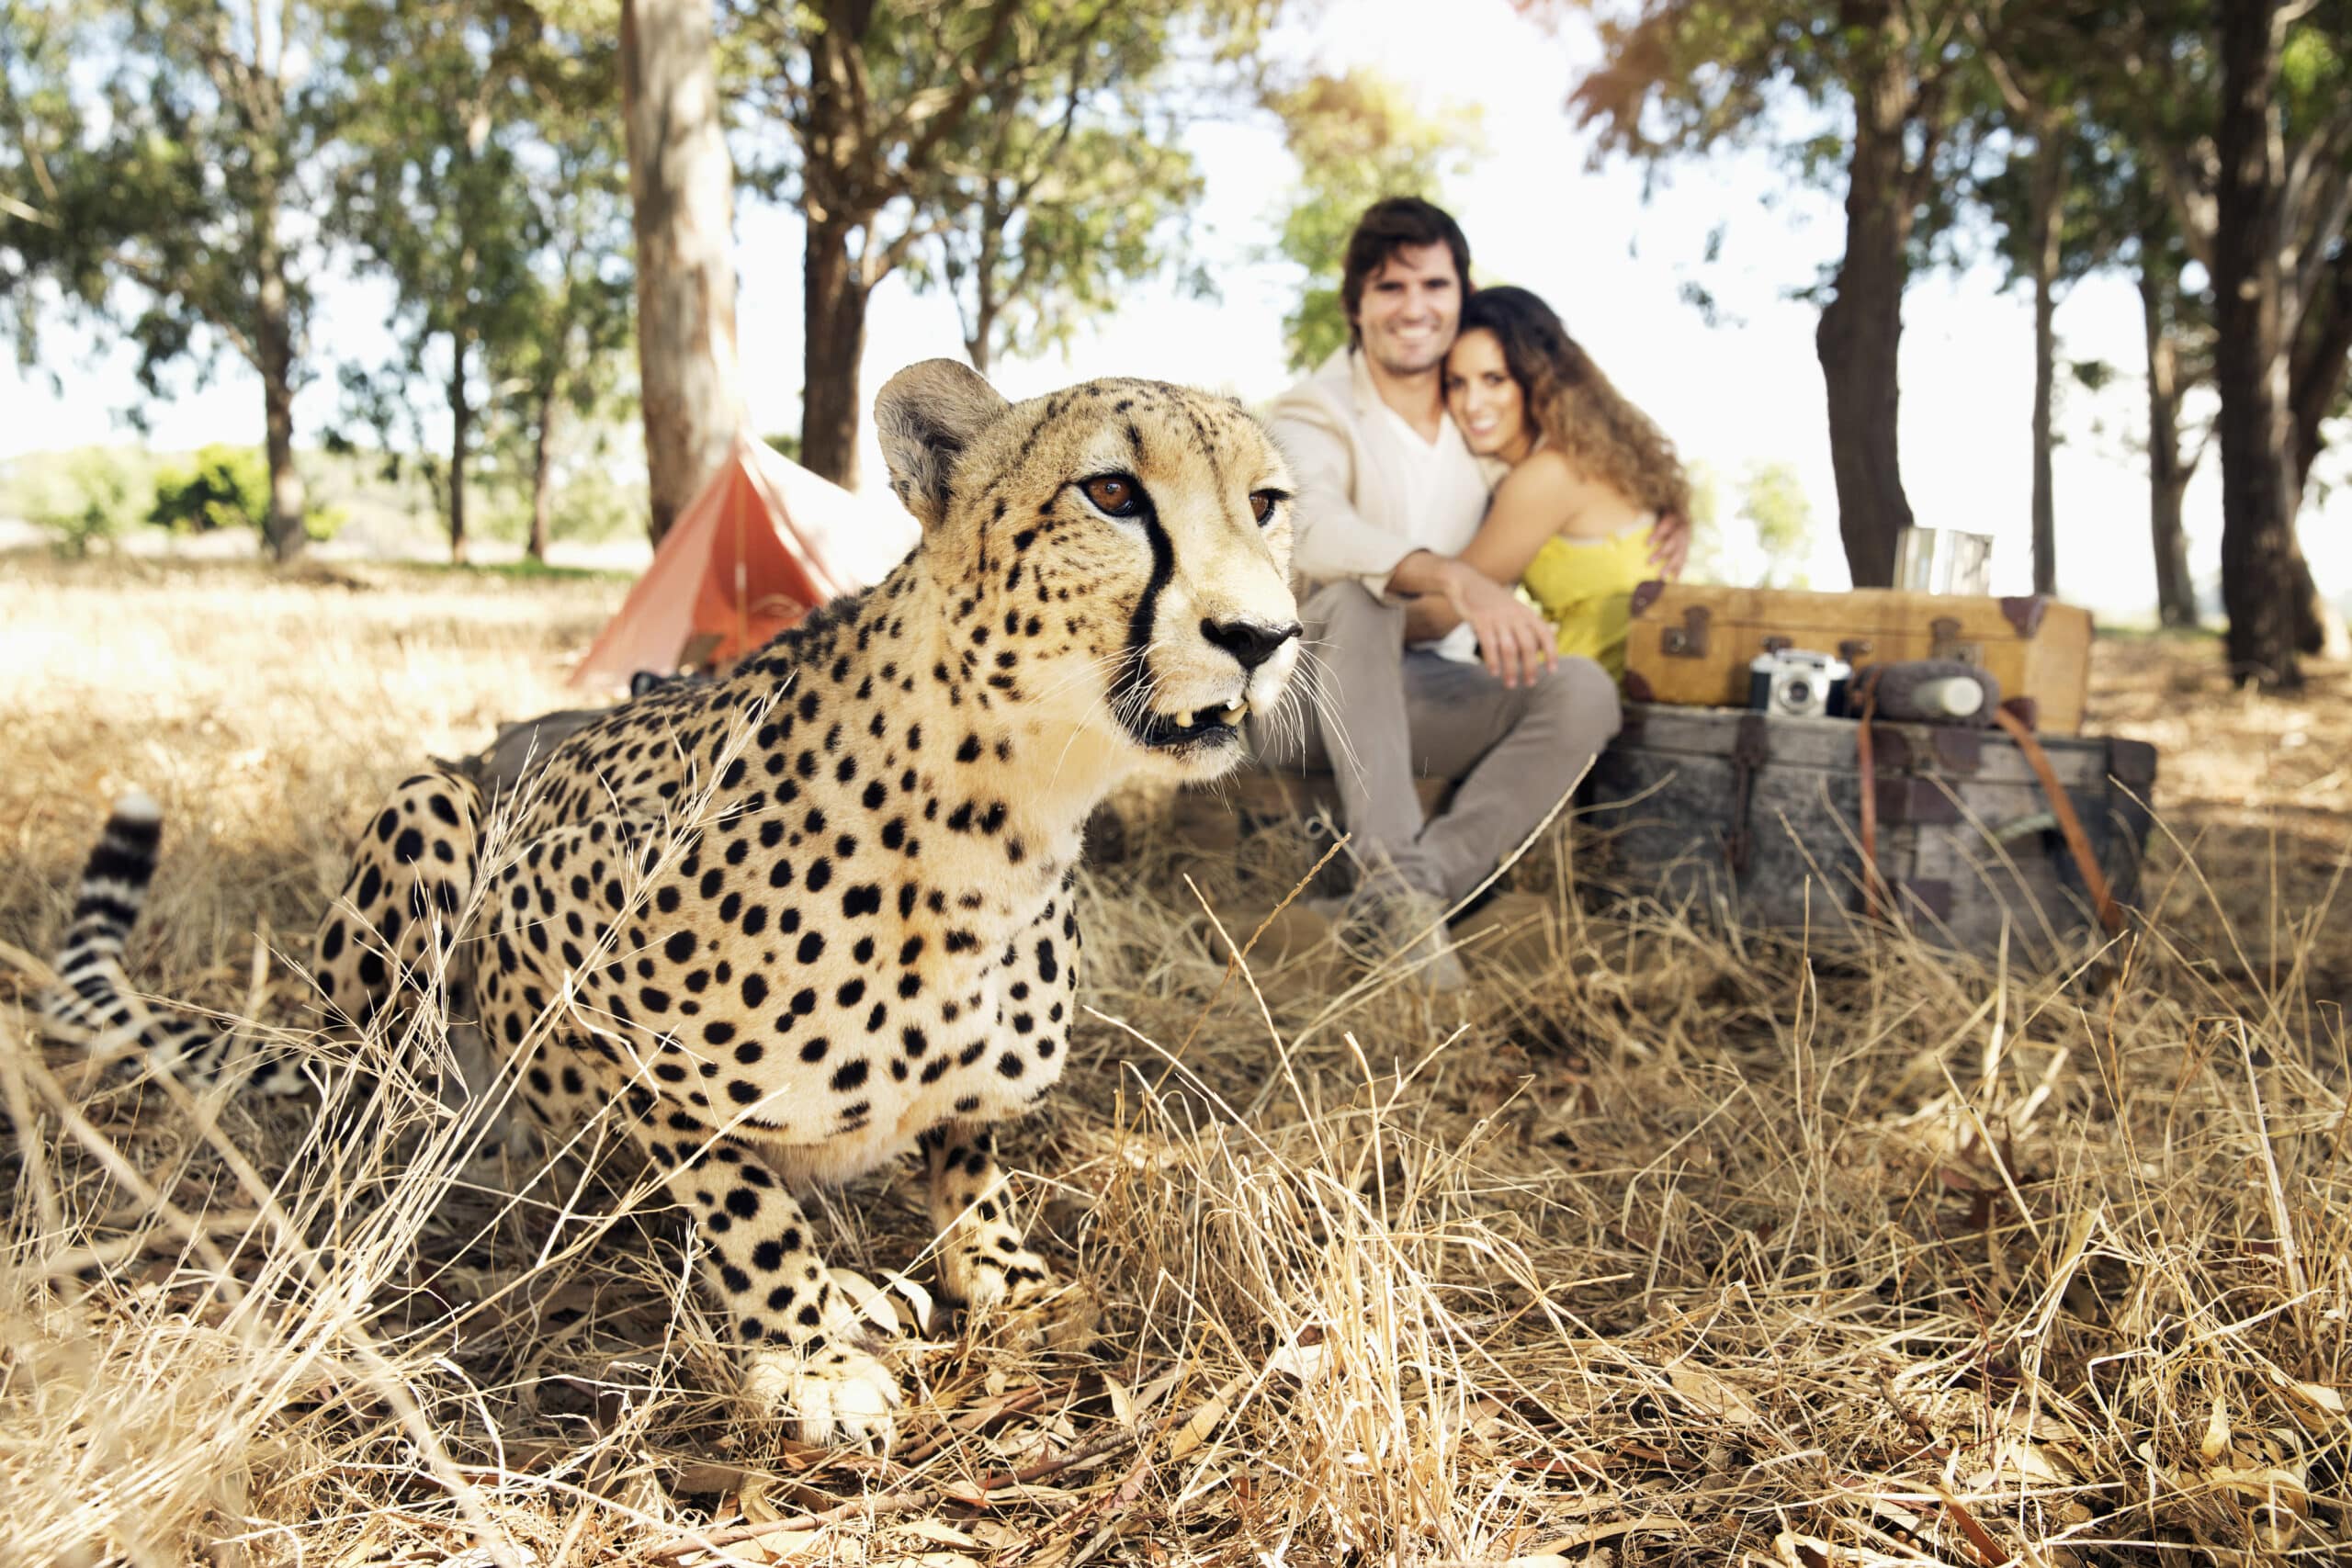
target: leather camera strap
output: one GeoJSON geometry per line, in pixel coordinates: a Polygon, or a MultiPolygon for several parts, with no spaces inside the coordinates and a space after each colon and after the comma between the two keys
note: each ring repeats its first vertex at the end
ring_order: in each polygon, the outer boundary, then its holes
{"type": "MultiPolygon", "coordinates": [[[[2030,727],[2006,707],[1996,707],[1990,716],[2007,733],[2036,774],[2103,929],[2110,935],[2120,934],[2124,920],[2067,792],[2030,727]]],[[[1866,917],[1874,922],[1881,918],[1883,881],[1877,856],[1877,808],[1872,725],[1876,705],[1875,666],[1858,685],[1857,761],[1860,776],[1860,842],[1866,917]]]]}
{"type": "Polygon", "coordinates": [[[1859,773],[1860,846],[1862,863],[1862,885],[1866,918],[1875,924],[1882,917],[1882,879],[1877,854],[1877,799],[1872,722],[1876,705],[1876,667],[1871,667],[1860,685],[1856,750],[1859,773]]]}
{"type": "Polygon", "coordinates": [[[1992,718],[2012,738],[2038,777],[2102,926],[2110,936],[2121,933],[2124,920],[2070,798],[2042,747],[2024,721],[2005,707],[1996,707],[1992,718]]]}

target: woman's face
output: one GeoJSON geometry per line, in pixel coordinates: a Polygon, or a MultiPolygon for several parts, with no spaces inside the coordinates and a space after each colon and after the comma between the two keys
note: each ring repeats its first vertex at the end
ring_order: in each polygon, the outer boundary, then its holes
{"type": "Polygon", "coordinates": [[[1533,445],[1521,388],[1510,374],[1500,345],[1492,332],[1480,327],[1460,334],[1445,361],[1444,384],[1450,412],[1471,451],[1480,456],[1495,456],[1515,464],[1533,445]]]}

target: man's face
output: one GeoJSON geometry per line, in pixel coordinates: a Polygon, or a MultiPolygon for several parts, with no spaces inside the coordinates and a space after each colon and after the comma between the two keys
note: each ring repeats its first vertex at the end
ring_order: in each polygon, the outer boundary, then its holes
{"type": "Polygon", "coordinates": [[[1425,245],[1401,247],[1366,279],[1358,310],[1357,323],[1364,351],[1382,370],[1395,377],[1415,376],[1434,370],[1442,361],[1454,338],[1462,304],[1462,289],[1450,248],[1441,242],[1425,245]]]}

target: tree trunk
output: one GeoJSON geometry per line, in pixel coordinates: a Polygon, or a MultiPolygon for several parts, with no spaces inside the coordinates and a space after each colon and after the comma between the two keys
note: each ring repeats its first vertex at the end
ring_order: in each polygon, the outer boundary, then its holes
{"type": "Polygon", "coordinates": [[[467,562],[466,471],[473,412],[466,385],[467,344],[462,337],[453,337],[454,367],[447,391],[453,422],[447,479],[447,512],[451,562],[461,566],[467,562]]]}
{"type": "Polygon", "coordinates": [[[2298,575],[2291,518],[2295,493],[2289,394],[2288,340],[2282,317],[2280,233],[2283,167],[2272,99],[2278,65],[2278,0],[2240,0],[2220,9],[2222,93],[2216,142],[2218,164],[2212,271],[2222,497],[2222,599],[2228,618],[2227,656],[2234,678],[2284,690],[2300,687],[2298,575]]]}
{"type": "Polygon", "coordinates": [[[527,559],[545,564],[551,537],[552,515],[552,427],[559,415],[558,385],[551,379],[537,389],[537,420],[533,446],[532,516],[526,549],[527,559]]]}
{"type": "Polygon", "coordinates": [[[2177,348],[2171,335],[2166,280],[2155,271],[2165,264],[2153,241],[2143,236],[2139,280],[2148,365],[2149,423],[2148,449],[2151,515],[2159,617],[2165,626],[2194,626],[2199,619],[2194,586],[2189,574],[2182,517],[2182,499],[2194,467],[2183,461],[2179,447],[2178,418],[2180,395],[2177,348]]]}
{"type": "Polygon", "coordinates": [[[996,269],[1001,258],[1004,215],[1000,209],[992,181],[980,210],[974,269],[974,309],[965,344],[973,368],[984,378],[989,374],[995,321],[1003,305],[998,290],[996,269]]]}
{"type": "Polygon", "coordinates": [[[720,102],[712,57],[712,9],[707,0],[624,0],[621,20],[621,74],[636,249],[641,406],[646,437],[651,536],[657,544],[724,457],[741,424],[731,240],[732,170],[719,125],[720,102]]]}
{"type": "Polygon", "coordinates": [[[271,497],[266,544],[274,558],[283,562],[300,554],[307,545],[305,488],[294,462],[292,402],[294,354],[291,298],[285,273],[285,257],[277,234],[277,205],[273,196],[266,196],[254,216],[257,295],[254,344],[265,401],[265,446],[271,497]]]}
{"type": "Polygon", "coordinates": [[[848,489],[854,489],[857,476],[860,368],[865,338],[867,287],[849,254],[848,238],[854,224],[837,216],[820,218],[812,213],[808,222],[804,270],[805,353],[801,463],[810,470],[848,489]]]}
{"type": "Polygon", "coordinates": [[[2346,241],[2312,299],[2305,301],[2301,346],[2292,358],[2290,376],[2296,491],[2299,498],[2307,485],[2310,470],[2322,447],[2321,425],[2343,395],[2348,372],[2352,374],[2352,241],[2346,241]]]}
{"type": "Polygon", "coordinates": [[[1878,587],[1892,584],[1897,533],[1913,520],[1900,478],[1898,450],[1898,365],[1902,297],[1907,276],[1906,246],[1914,219],[1905,189],[1905,134],[1912,92],[1899,51],[1892,49],[1857,95],[1857,130],[1849,168],[1847,246],[1816,332],[1816,352],[1825,374],[1833,467],[1844,547],[1855,587],[1878,587]]]}
{"type": "Polygon", "coordinates": [[[990,357],[989,348],[994,313],[994,306],[984,292],[975,318],[976,332],[965,338],[967,355],[974,369],[985,378],[989,372],[990,357]]]}
{"type": "Polygon", "coordinates": [[[2066,188],[2065,136],[2053,120],[2046,118],[2039,133],[2030,206],[2030,240],[2034,259],[2035,320],[2034,400],[2032,417],[2031,520],[2033,583],[2036,594],[2055,595],[2056,587],[2052,424],[2054,380],[2054,288],[2062,257],[2063,232],[2062,211],[2066,188]]]}

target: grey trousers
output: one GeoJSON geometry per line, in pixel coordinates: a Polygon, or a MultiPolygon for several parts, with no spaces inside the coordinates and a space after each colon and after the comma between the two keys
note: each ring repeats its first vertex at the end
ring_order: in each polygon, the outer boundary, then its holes
{"type": "Polygon", "coordinates": [[[1294,713],[1252,725],[1251,738],[1260,764],[1273,769],[1329,770],[1334,774],[1355,854],[1364,862],[1385,857],[1408,883],[1451,905],[1469,894],[1531,833],[1621,726],[1621,710],[1614,681],[1589,659],[1566,659],[1531,685],[1508,689],[1483,667],[1404,648],[1404,608],[1350,582],[1324,585],[1300,604],[1308,660],[1293,686],[1294,713]],[[1414,786],[1416,776],[1459,780],[1448,810],[1425,821],[1414,786]]]}

